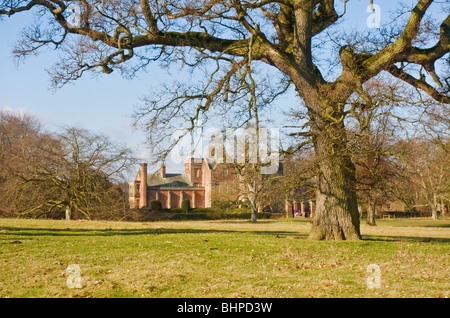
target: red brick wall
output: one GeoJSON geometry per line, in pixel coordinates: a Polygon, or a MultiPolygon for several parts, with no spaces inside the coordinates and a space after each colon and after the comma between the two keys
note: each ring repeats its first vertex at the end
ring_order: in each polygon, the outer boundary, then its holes
{"type": "MultiPolygon", "coordinates": [[[[191,192],[193,191],[183,191],[183,200],[188,200],[192,203],[192,196],[191,192]]],[[[192,204],[191,205],[192,208],[192,204]]]]}
{"type": "Polygon", "coordinates": [[[205,160],[199,163],[195,163],[194,160],[196,159],[192,158],[187,158],[184,163],[184,174],[189,178],[192,183],[193,184],[197,184],[200,186],[202,186],[203,163],[205,160]]]}
{"type": "Polygon", "coordinates": [[[203,160],[202,169],[202,185],[205,189],[204,194],[204,201],[203,206],[206,207],[211,207],[211,194],[212,190],[211,179],[211,171],[208,164],[206,160],[203,160]]]}
{"type": "MultiPolygon", "coordinates": [[[[170,190],[171,194],[171,208],[181,208],[181,192],[183,192],[183,200],[189,200],[191,203],[191,207],[205,207],[205,203],[204,201],[205,195],[204,190],[170,190]],[[192,201],[193,197],[193,192],[195,192],[195,206],[192,201]]],[[[168,209],[168,194],[169,190],[149,190],[149,196],[150,200],[156,200],[156,192],[158,192],[158,199],[161,203],[163,209],[168,209]]]]}
{"type": "Polygon", "coordinates": [[[148,206],[147,187],[147,166],[146,162],[141,164],[140,177],[140,192],[139,207],[146,207],[148,206]]]}
{"type": "Polygon", "coordinates": [[[226,199],[235,200],[239,194],[239,186],[238,181],[239,175],[237,175],[233,168],[226,164],[219,164],[216,169],[212,171],[211,180],[211,196],[212,200],[217,199],[226,199]],[[218,186],[219,191],[217,192],[216,184],[220,184],[218,186]],[[226,168],[226,174],[223,173],[226,168]]]}
{"type": "Polygon", "coordinates": [[[166,191],[158,191],[158,199],[161,203],[162,208],[164,209],[168,208],[167,199],[168,192],[166,191]]]}
{"type": "Polygon", "coordinates": [[[204,192],[200,190],[196,190],[195,199],[195,207],[197,208],[201,208],[205,207],[205,200],[204,202],[205,197],[204,192]]]}
{"type": "Polygon", "coordinates": [[[171,193],[171,208],[179,208],[181,207],[180,194],[181,191],[177,190],[172,190],[171,193]]]}
{"type": "Polygon", "coordinates": [[[148,198],[149,202],[153,200],[156,200],[156,190],[148,190],[148,198]]]}

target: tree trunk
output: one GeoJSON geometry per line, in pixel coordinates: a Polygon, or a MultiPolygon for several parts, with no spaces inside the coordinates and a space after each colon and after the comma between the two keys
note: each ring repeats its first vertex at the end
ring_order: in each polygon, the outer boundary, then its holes
{"type": "Polygon", "coordinates": [[[72,210],[70,204],[66,206],[65,215],[65,217],[66,221],[70,221],[71,219],[71,214],[72,210]]]}
{"type": "Polygon", "coordinates": [[[258,208],[255,200],[254,199],[250,199],[251,207],[251,222],[257,222],[257,218],[258,208]]]}
{"type": "Polygon", "coordinates": [[[366,223],[371,226],[376,226],[376,222],[375,218],[376,214],[376,208],[375,199],[374,201],[370,195],[369,196],[367,202],[367,221],[366,223]]]}
{"type": "Polygon", "coordinates": [[[253,175],[251,182],[248,183],[247,187],[248,191],[248,195],[247,195],[249,202],[250,200],[251,212],[251,222],[257,222],[258,204],[258,191],[261,190],[257,187],[259,187],[258,183],[259,179],[254,177],[253,175]]]}
{"type": "Polygon", "coordinates": [[[341,122],[328,124],[322,127],[317,127],[313,128],[314,135],[313,139],[317,161],[318,177],[316,211],[315,215],[312,221],[312,226],[309,238],[315,240],[358,240],[361,238],[360,231],[360,219],[357,202],[355,167],[348,154],[347,143],[345,128],[342,121],[341,122]]]}
{"type": "Polygon", "coordinates": [[[251,218],[251,222],[257,222],[257,210],[254,210],[252,207],[251,218]]]}
{"type": "Polygon", "coordinates": [[[438,218],[438,212],[437,210],[433,205],[432,210],[432,218],[433,220],[437,220],[438,218]]]}
{"type": "Polygon", "coordinates": [[[436,193],[433,193],[433,201],[431,205],[432,213],[432,218],[433,220],[437,220],[438,218],[438,206],[437,197],[436,193]]]}
{"type": "Polygon", "coordinates": [[[374,205],[370,205],[368,206],[367,215],[367,221],[366,223],[371,226],[375,226],[377,225],[376,223],[375,216],[376,212],[375,207],[374,205]]]}

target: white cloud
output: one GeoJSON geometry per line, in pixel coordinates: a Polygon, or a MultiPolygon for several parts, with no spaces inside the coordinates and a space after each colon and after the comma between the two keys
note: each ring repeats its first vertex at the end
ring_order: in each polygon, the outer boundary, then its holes
{"type": "Polygon", "coordinates": [[[22,116],[25,115],[37,116],[34,112],[28,109],[22,108],[13,108],[9,106],[4,106],[0,108],[0,111],[14,114],[22,116]]]}
{"type": "Polygon", "coordinates": [[[1,106],[0,108],[0,112],[4,112],[20,116],[24,116],[26,115],[31,116],[35,118],[41,123],[46,125],[50,122],[48,118],[44,116],[38,114],[32,110],[20,107],[15,108],[8,106],[1,106]]]}

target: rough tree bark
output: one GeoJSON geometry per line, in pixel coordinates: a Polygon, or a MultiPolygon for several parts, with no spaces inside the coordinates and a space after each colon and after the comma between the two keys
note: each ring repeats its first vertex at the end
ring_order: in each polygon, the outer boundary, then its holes
{"type": "MultiPolygon", "coordinates": [[[[373,49],[372,43],[367,43],[367,48],[351,47],[342,41],[339,53],[342,71],[334,81],[327,81],[313,62],[312,39],[336,23],[342,17],[336,12],[337,4],[334,0],[300,0],[228,1],[205,0],[200,3],[189,1],[161,1],[117,2],[104,2],[79,1],[83,8],[78,27],[68,23],[64,14],[67,7],[62,1],[14,1],[17,6],[12,8],[11,1],[1,1],[0,15],[9,16],[38,7],[42,9],[39,14],[46,12],[52,23],[52,32],[37,32],[28,35],[19,53],[23,55],[31,54],[46,44],[58,47],[72,35],[78,35],[84,39],[90,39],[91,46],[85,45],[82,50],[70,52],[69,57],[57,65],[53,83],[58,86],[78,78],[88,71],[100,70],[108,74],[135,56],[135,51],[142,47],[149,47],[161,53],[152,60],[178,58],[170,55],[168,48],[193,47],[195,53],[180,53],[200,56],[199,60],[209,59],[214,64],[229,63],[221,78],[209,81],[205,88],[182,99],[179,94],[162,106],[160,101],[150,105],[146,115],[151,118],[149,126],[159,128],[158,121],[167,125],[186,101],[198,101],[196,110],[190,109],[192,116],[186,121],[187,112],[182,111],[185,122],[195,124],[199,114],[207,112],[215,99],[230,95],[231,78],[238,73],[246,72],[245,66],[256,61],[263,62],[281,71],[295,87],[300,98],[299,109],[306,105],[310,130],[304,135],[312,138],[317,156],[318,187],[316,215],[314,219],[310,239],[357,239],[361,238],[355,186],[355,168],[348,154],[344,106],[350,96],[370,79],[384,71],[426,93],[440,102],[449,103],[448,90],[437,89],[435,85],[428,83],[421,70],[417,79],[403,65],[414,64],[427,72],[439,87],[443,87],[434,69],[435,62],[450,52],[450,14],[441,24],[437,42],[431,46],[417,45],[414,41],[419,33],[422,19],[434,0],[418,0],[400,34],[388,38],[387,43],[378,43],[377,49],[373,49]],[[58,34],[55,30],[57,25],[63,31],[58,34]],[[208,87],[214,81],[215,87],[208,87]],[[95,18],[95,23],[91,23],[91,18],[95,18]]],[[[191,61],[181,58],[185,65],[192,65],[191,61]]],[[[151,59],[144,60],[143,64],[149,63],[151,59]]]]}
{"type": "Polygon", "coordinates": [[[72,210],[71,206],[69,203],[66,207],[65,212],[65,219],[66,221],[70,221],[71,220],[72,210]]]}
{"type": "Polygon", "coordinates": [[[316,199],[316,212],[313,221],[310,235],[310,239],[327,240],[336,240],[345,239],[349,240],[360,239],[358,203],[357,205],[356,189],[355,168],[346,150],[346,139],[342,124],[334,129],[322,130],[314,136],[315,149],[318,162],[318,181],[316,199]]]}
{"type": "Polygon", "coordinates": [[[369,195],[367,199],[367,224],[371,226],[376,226],[376,205],[374,199],[369,195]]]}

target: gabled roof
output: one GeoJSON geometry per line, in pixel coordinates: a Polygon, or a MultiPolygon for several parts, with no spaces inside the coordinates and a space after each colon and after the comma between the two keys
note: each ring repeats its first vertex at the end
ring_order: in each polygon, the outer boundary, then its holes
{"type": "Polygon", "coordinates": [[[156,173],[157,174],[149,174],[147,177],[147,186],[152,187],[170,186],[185,187],[191,186],[190,182],[187,176],[183,174],[166,174],[166,178],[162,178],[160,174],[156,173]]]}

